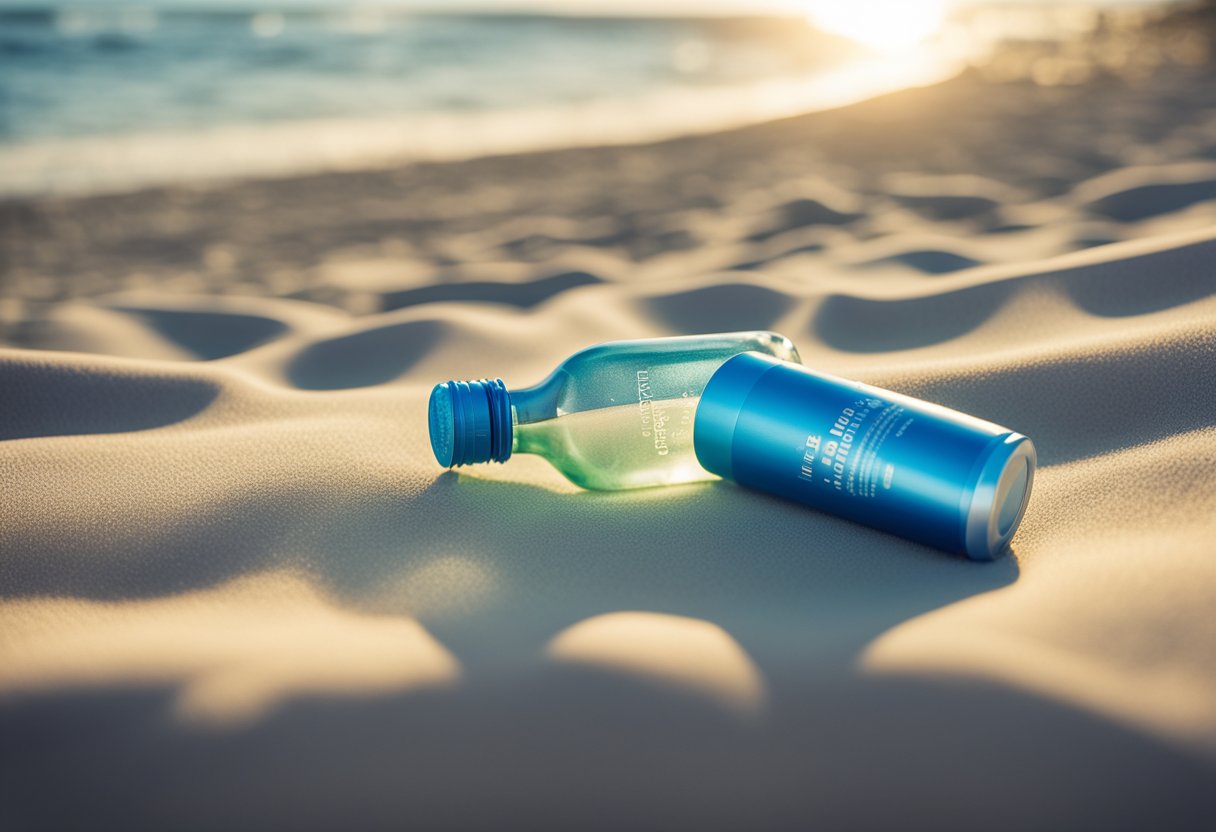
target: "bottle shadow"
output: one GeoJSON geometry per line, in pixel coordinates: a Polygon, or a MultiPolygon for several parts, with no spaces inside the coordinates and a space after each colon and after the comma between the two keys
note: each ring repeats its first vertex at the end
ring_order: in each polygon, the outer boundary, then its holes
{"type": "Polygon", "coordinates": [[[846,665],[876,634],[923,612],[1013,583],[1018,573],[1016,556],[979,564],[721,482],[628,492],[556,494],[540,486],[496,482],[448,472],[417,492],[404,494],[396,487],[371,488],[354,498],[314,483],[268,493],[240,494],[175,521],[95,539],[43,529],[37,534],[15,535],[0,596],[64,595],[103,600],[149,598],[207,587],[240,577],[282,569],[306,572],[341,606],[362,612],[416,617],[466,664],[533,659],[550,638],[571,625],[601,613],[636,610],[700,619],[723,628],[759,661],[770,644],[785,654],[795,633],[799,656],[846,665]]]}
{"type": "MultiPolygon", "coordinates": [[[[709,621],[724,628],[755,657],[773,643],[786,650],[789,633],[799,632],[800,652],[821,662],[831,657],[846,663],[877,634],[913,616],[1014,582],[1019,574],[1015,556],[982,565],[722,482],[627,492],[556,495],[541,488],[494,482],[448,472],[411,501],[408,546],[421,572],[427,563],[460,561],[483,576],[483,601],[470,608],[450,599],[461,614],[418,615],[441,640],[461,657],[475,658],[480,652],[532,654],[558,631],[594,614],[623,610],[643,610],[709,621]],[[847,638],[839,629],[841,619],[849,622],[847,638]]],[[[401,557],[371,547],[330,572],[334,591],[348,603],[374,610],[411,608],[410,570],[395,582],[388,574],[401,557]]],[[[344,523],[339,537],[352,541],[359,531],[344,523]]]]}

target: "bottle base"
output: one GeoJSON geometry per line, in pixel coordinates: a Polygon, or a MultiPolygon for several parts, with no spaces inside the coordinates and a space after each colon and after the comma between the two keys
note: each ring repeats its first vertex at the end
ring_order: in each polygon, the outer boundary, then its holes
{"type": "Polygon", "coordinates": [[[991,561],[1004,553],[1018,528],[1029,500],[1037,461],[1036,451],[1030,439],[1019,434],[1010,434],[990,452],[981,469],[977,482],[973,488],[965,519],[964,540],[965,553],[973,560],[991,561]]]}

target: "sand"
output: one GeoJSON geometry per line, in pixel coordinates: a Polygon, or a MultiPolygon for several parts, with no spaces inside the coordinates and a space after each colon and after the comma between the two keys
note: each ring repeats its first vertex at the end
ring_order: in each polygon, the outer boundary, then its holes
{"type": "Polygon", "coordinates": [[[1216,811],[1216,83],[1206,70],[1172,67],[1132,85],[1106,78],[1078,86],[993,85],[971,76],[838,110],[726,133],[653,144],[90,197],[9,202],[0,206],[4,270],[0,364],[0,828],[234,828],[1203,829],[1216,811]],[[1034,437],[1042,463],[1026,518],[1005,560],[976,564],[718,482],[623,493],[582,493],[535,457],[450,474],[437,469],[427,445],[425,399],[436,381],[492,375],[527,386],[575,349],[612,338],[769,328],[791,336],[809,365],[947,404],[1034,437]]]}

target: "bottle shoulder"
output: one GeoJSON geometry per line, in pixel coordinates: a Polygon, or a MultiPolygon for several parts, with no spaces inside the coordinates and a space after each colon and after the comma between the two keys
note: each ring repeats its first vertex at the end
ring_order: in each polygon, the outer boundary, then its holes
{"type": "Polygon", "coordinates": [[[585,348],[571,355],[560,364],[554,374],[577,375],[582,369],[624,361],[631,361],[644,356],[667,362],[697,360],[718,355],[730,356],[739,352],[754,351],[768,354],[783,360],[801,362],[796,348],[787,336],[769,331],[747,331],[741,332],[631,340],[604,343],[585,348]]]}

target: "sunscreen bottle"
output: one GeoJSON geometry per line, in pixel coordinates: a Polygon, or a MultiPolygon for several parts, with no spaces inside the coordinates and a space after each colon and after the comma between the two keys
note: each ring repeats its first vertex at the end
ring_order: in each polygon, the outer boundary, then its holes
{"type": "Polygon", "coordinates": [[[1008,429],[941,406],[816,371],[766,355],[748,353],[732,357],[717,370],[702,392],[694,423],[694,452],[703,467],[725,479],[895,534],[979,560],[992,560],[1006,549],[1025,512],[1034,477],[1036,454],[1032,440],[1008,429]]]}

